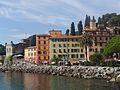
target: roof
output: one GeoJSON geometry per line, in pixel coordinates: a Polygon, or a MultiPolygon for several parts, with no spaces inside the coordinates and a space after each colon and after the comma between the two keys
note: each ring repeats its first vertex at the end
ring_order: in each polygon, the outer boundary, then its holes
{"type": "Polygon", "coordinates": [[[48,31],[50,32],[54,32],[52,31],[57,32],[62,32],[62,30],[53,30],[55,29],[48,31]]]}
{"type": "Polygon", "coordinates": [[[55,39],[53,38],[57,39],[64,38],[69,39],[80,38],[82,36],[53,36],[55,37],[50,37],[50,39],[55,39]]]}
{"type": "Polygon", "coordinates": [[[45,34],[40,34],[35,36],[48,36],[49,37],[51,35],[45,34]]]}
{"type": "Polygon", "coordinates": [[[25,49],[32,48],[36,48],[36,46],[33,46],[29,47],[25,48],[25,49]]]}

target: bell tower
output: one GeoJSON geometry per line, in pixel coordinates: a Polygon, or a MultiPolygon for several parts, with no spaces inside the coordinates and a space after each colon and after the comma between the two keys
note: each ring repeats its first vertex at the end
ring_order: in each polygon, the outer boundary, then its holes
{"type": "Polygon", "coordinates": [[[95,30],[96,28],[96,21],[94,15],[93,18],[90,22],[90,28],[91,30],[95,30]]]}

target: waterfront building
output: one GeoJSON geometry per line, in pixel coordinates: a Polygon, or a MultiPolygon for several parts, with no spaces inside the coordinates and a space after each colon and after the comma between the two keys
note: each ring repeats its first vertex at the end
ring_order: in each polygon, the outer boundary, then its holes
{"type": "MultiPolygon", "coordinates": [[[[93,43],[92,47],[89,47],[88,50],[88,57],[87,55],[89,61],[89,57],[95,53],[98,52],[102,52],[103,50],[103,48],[108,41],[109,40],[115,35],[112,28],[112,31],[110,28],[106,28],[102,26],[100,27],[101,26],[97,27],[96,26],[96,21],[95,20],[91,20],[90,23],[90,28],[85,28],[84,32],[89,33],[93,38],[93,43]]],[[[117,31],[116,32],[117,34],[117,31]]]]}
{"type": "Polygon", "coordinates": [[[48,34],[42,34],[36,35],[36,43],[37,57],[38,63],[49,63],[49,59],[50,55],[48,54],[50,54],[49,49],[50,45],[49,44],[49,38],[55,36],[57,37],[62,35],[62,31],[60,30],[50,30],[48,34]]]}
{"type": "Polygon", "coordinates": [[[30,62],[35,63],[39,62],[37,60],[37,55],[36,46],[30,46],[32,47],[28,47],[24,49],[24,60],[30,62]]]}
{"type": "Polygon", "coordinates": [[[49,63],[49,39],[50,35],[46,34],[39,34],[41,35],[36,35],[36,43],[37,57],[38,63],[49,63]]]}
{"type": "Polygon", "coordinates": [[[61,35],[63,36],[58,36],[50,37],[49,42],[50,40],[50,51],[49,49],[50,53],[50,60],[53,60],[51,59],[55,57],[59,57],[63,60],[66,60],[71,62],[72,63],[77,62],[81,59],[84,59],[84,55],[85,57],[84,53],[84,49],[81,47],[80,46],[79,40],[80,36],[69,36],[61,35]]]}

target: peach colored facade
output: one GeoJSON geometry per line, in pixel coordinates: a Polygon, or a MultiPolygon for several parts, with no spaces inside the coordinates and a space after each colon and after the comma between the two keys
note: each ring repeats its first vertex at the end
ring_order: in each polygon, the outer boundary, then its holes
{"type": "Polygon", "coordinates": [[[32,47],[25,48],[24,51],[25,55],[24,53],[24,60],[27,61],[34,63],[37,63],[37,57],[36,46],[32,46],[32,47]]]}
{"type": "Polygon", "coordinates": [[[63,36],[62,35],[62,31],[60,30],[52,30],[48,32],[50,33],[49,34],[52,38],[52,36],[57,37],[63,36]]]}

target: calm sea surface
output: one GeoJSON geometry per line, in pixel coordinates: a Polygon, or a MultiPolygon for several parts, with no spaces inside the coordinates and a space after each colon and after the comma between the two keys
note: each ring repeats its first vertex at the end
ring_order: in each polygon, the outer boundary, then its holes
{"type": "Polygon", "coordinates": [[[119,84],[111,83],[106,83],[106,81],[102,80],[96,80],[82,79],[66,77],[56,76],[44,75],[38,74],[34,74],[24,73],[26,74],[20,73],[0,73],[0,90],[120,90],[120,86],[119,84]]]}

